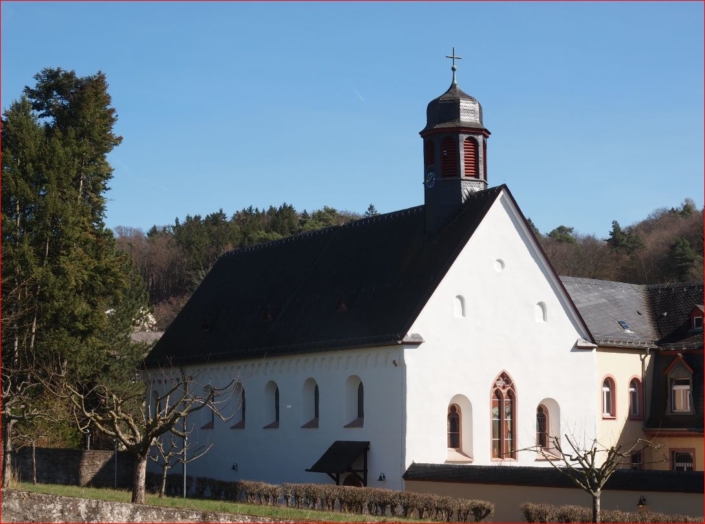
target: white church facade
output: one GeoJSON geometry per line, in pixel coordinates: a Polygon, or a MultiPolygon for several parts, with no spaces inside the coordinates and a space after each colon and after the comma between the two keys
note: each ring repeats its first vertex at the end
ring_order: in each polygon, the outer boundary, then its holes
{"type": "Polygon", "coordinates": [[[225,423],[204,409],[188,419],[192,444],[214,444],[212,451],[189,465],[189,475],[231,480],[334,483],[404,489],[403,475],[412,464],[490,465],[551,467],[532,447],[549,447],[550,438],[570,433],[581,446],[596,437],[603,417],[596,341],[560,278],[555,273],[506,185],[487,188],[487,131],[479,102],[458,88],[454,67],[451,88],[427,106],[427,125],[423,131],[425,204],[419,206],[224,254],[149,355],[147,363],[154,373],[153,388],[159,389],[158,370],[171,366],[189,370],[205,388],[235,383],[232,401],[222,409],[232,417],[225,423]]]}

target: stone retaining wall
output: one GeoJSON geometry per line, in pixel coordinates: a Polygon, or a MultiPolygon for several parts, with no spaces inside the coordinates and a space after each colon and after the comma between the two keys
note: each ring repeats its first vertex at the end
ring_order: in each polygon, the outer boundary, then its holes
{"type": "MultiPolygon", "coordinates": [[[[131,454],[121,451],[117,452],[117,478],[115,474],[116,464],[115,451],[36,448],[37,478],[37,483],[105,487],[131,488],[134,468],[134,458],[131,454]]],[[[32,452],[30,448],[24,448],[13,457],[13,464],[19,480],[23,482],[32,482],[32,452]]]]}
{"type": "Polygon", "coordinates": [[[2,522],[203,522],[286,522],[282,520],[245,515],[187,510],[85,499],[33,493],[3,489],[2,494],[2,522]]]}

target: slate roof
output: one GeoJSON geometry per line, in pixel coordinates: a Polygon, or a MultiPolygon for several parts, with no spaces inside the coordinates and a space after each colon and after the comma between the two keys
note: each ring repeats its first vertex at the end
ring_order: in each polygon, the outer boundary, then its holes
{"type": "MultiPolygon", "coordinates": [[[[553,468],[545,468],[522,466],[428,464],[411,464],[403,476],[404,481],[421,481],[532,486],[559,488],[570,488],[575,486],[565,475],[553,468]]],[[[605,485],[605,490],[627,490],[695,493],[703,493],[704,485],[703,472],[686,472],[620,469],[615,471],[605,485]]]]}
{"type": "Polygon", "coordinates": [[[563,283],[597,343],[601,345],[624,347],[658,347],[662,349],[682,350],[703,348],[703,332],[690,330],[689,314],[695,306],[703,302],[703,283],[695,283],[647,285],[639,285],[571,277],[560,277],[563,283]],[[626,321],[632,333],[624,330],[619,324],[620,320],[626,321]]]}
{"type": "Polygon", "coordinates": [[[703,385],[704,381],[703,368],[703,352],[694,353],[690,352],[677,353],[670,351],[668,352],[657,352],[654,359],[653,380],[653,388],[651,396],[651,405],[648,419],[644,427],[653,430],[686,430],[703,434],[704,415],[704,398],[703,385]],[[670,394],[668,376],[665,371],[676,358],[681,358],[693,371],[691,383],[692,390],[693,414],[675,414],[669,413],[670,394]]]}
{"type": "Polygon", "coordinates": [[[148,367],[232,359],[241,359],[358,347],[400,344],[420,311],[501,192],[509,190],[502,185],[471,194],[460,213],[442,231],[432,234],[426,232],[424,206],[416,207],[230,252],[220,258],[145,360],[148,367]]]}
{"type": "Polygon", "coordinates": [[[335,441],[312,467],[306,470],[309,472],[334,473],[344,473],[356,459],[370,447],[370,441],[335,441]]]}

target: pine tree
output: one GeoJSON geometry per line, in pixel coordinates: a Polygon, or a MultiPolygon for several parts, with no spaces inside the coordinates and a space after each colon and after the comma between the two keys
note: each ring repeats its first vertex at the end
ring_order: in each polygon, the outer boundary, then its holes
{"type": "MultiPolygon", "coordinates": [[[[111,131],[117,118],[111,104],[103,73],[84,77],[59,69],[46,69],[35,76],[36,86],[25,88],[25,96],[11,105],[3,118],[2,194],[3,214],[3,328],[13,335],[2,337],[4,385],[10,384],[23,373],[36,376],[40,364],[48,377],[50,364],[61,365],[66,377],[88,386],[103,378],[105,371],[119,361],[124,364],[130,361],[123,352],[130,350],[128,325],[145,304],[142,282],[132,277],[131,262],[117,252],[112,232],[104,226],[105,194],[112,172],[106,156],[122,140],[111,131]],[[116,310],[127,319],[128,323],[116,321],[116,310]]],[[[3,405],[21,392],[3,387],[3,405]]],[[[4,439],[13,429],[4,423],[4,439]]]]}

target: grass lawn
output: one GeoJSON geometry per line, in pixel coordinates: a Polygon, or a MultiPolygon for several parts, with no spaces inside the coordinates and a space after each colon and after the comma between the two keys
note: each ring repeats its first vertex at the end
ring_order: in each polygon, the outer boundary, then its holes
{"type": "MultiPolygon", "coordinates": [[[[410,522],[419,522],[414,520],[397,517],[386,517],[290,508],[279,506],[265,506],[252,504],[210,500],[172,497],[160,498],[147,492],[145,501],[146,505],[225,513],[233,513],[290,520],[301,522],[305,521],[348,522],[398,522],[402,520],[410,522]]],[[[23,491],[72,497],[129,503],[131,499],[131,492],[127,490],[119,490],[103,488],[93,488],[62,485],[21,483],[15,482],[12,489],[23,491]]]]}

